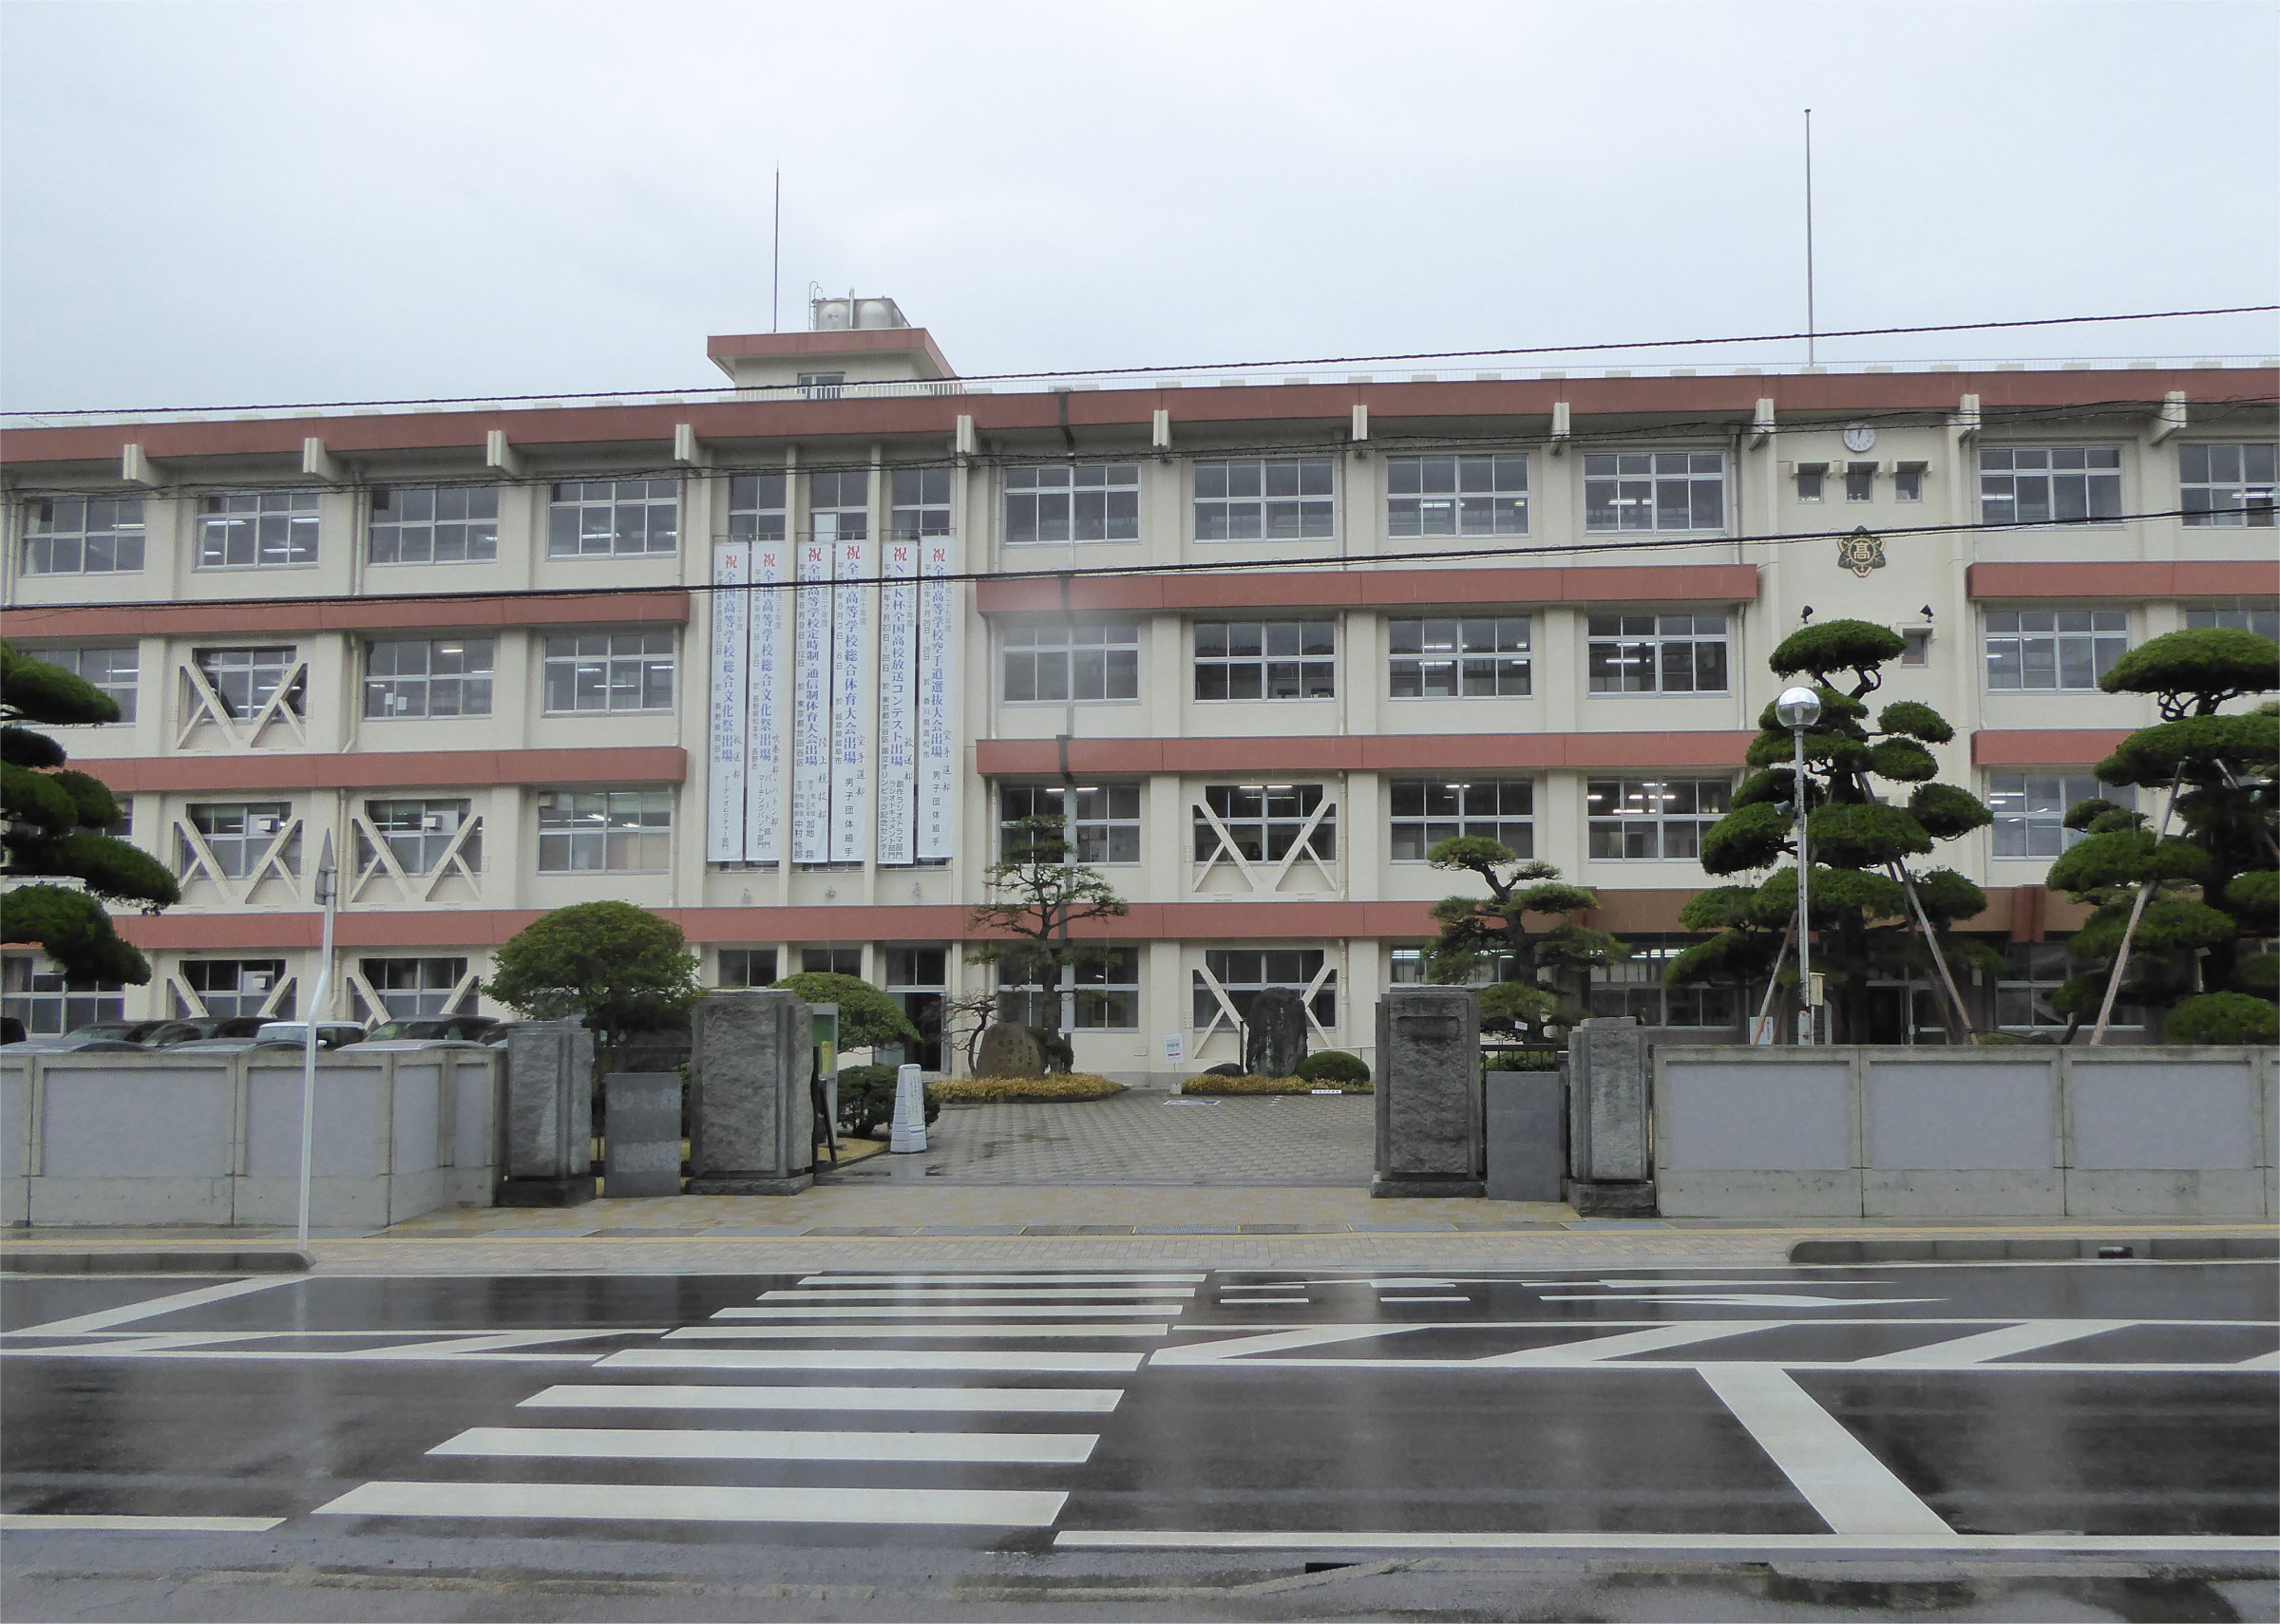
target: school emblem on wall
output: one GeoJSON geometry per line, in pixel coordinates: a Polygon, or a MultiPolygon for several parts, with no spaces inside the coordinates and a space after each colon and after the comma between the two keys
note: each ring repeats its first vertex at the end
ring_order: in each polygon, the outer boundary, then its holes
{"type": "Polygon", "coordinates": [[[1872,533],[1864,526],[1858,526],[1850,536],[1839,538],[1839,562],[1858,576],[1864,578],[1872,571],[1885,567],[1887,563],[1882,538],[1872,533]]]}

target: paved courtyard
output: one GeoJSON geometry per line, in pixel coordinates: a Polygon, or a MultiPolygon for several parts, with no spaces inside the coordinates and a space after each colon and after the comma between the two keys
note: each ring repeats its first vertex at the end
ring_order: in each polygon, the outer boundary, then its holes
{"type": "Polygon", "coordinates": [[[1366,1187],[1374,1164],[1374,1101],[1369,1095],[1187,1098],[1139,1089],[1096,1102],[957,1105],[945,1107],[931,1128],[924,1157],[873,1157],[836,1175],[846,1182],[923,1180],[942,1184],[999,1184],[1366,1187]]]}

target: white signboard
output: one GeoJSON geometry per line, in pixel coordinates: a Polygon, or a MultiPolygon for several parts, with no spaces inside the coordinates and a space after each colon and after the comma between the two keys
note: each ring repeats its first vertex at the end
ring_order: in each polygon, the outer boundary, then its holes
{"type": "Polygon", "coordinates": [[[829,860],[830,735],[829,651],[831,643],[832,542],[809,541],[798,544],[792,692],[793,747],[792,861],[821,864],[829,860]]]}
{"type": "Polygon", "coordinates": [[[916,693],[920,540],[886,541],[880,593],[878,796],[877,861],[883,865],[907,865],[913,861],[916,826],[916,693]]]}
{"type": "Polygon", "coordinates": [[[707,860],[720,864],[745,860],[748,705],[746,629],[750,548],[740,543],[715,547],[713,555],[712,606],[712,668],[708,727],[707,860]]]}
{"type": "Polygon", "coordinates": [[[861,863],[869,853],[872,722],[866,705],[877,663],[876,603],[871,544],[865,539],[842,539],[834,546],[838,584],[833,593],[835,628],[832,667],[829,861],[861,863]]]}
{"type": "Polygon", "coordinates": [[[1176,1032],[1166,1034],[1163,1039],[1164,1059],[1167,1065],[1176,1067],[1184,1064],[1185,1056],[1183,1034],[1176,1032]]]}
{"type": "Polygon", "coordinates": [[[785,629],[790,595],[782,585],[788,579],[788,542],[778,540],[753,544],[747,616],[749,639],[744,853],[746,861],[771,864],[783,861],[782,780],[785,749],[783,700],[787,650],[785,629]]]}
{"type": "Polygon", "coordinates": [[[950,578],[957,570],[956,542],[947,537],[923,539],[918,653],[917,855],[921,860],[950,859],[955,832],[956,761],[955,617],[956,586],[950,578]]]}

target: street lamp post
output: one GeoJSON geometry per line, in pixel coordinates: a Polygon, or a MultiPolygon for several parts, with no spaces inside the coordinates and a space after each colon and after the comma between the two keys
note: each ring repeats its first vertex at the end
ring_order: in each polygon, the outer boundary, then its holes
{"type": "Polygon", "coordinates": [[[334,916],[338,895],[337,873],[331,832],[325,832],[315,875],[316,899],[323,909],[320,958],[314,991],[304,1018],[303,1092],[296,1232],[296,1245],[306,1253],[309,1240],[318,1024],[331,990],[334,916]]]}
{"type": "Polygon", "coordinates": [[[1815,1010],[1812,999],[1809,934],[1809,889],[1810,857],[1808,845],[1804,734],[1818,721],[1823,705],[1811,688],[1799,686],[1785,689],[1776,702],[1776,718],[1793,732],[1793,793],[1798,869],[1796,928],[1800,1012],[1796,1042],[1809,1046],[1814,1042],[1815,1010]]]}

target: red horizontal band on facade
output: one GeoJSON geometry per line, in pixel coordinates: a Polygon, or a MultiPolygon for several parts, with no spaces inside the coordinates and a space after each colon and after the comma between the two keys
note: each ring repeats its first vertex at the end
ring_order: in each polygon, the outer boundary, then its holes
{"type": "MultiPolygon", "coordinates": [[[[1068,744],[1068,770],[1080,775],[1174,772],[1234,773],[1423,770],[1432,771],[1533,768],[1738,767],[1756,732],[1739,731],[1538,733],[1534,734],[1348,735],[1321,738],[1300,737],[1070,740],[1068,744]]],[[[996,740],[977,743],[977,770],[993,777],[1060,775],[1061,757],[1058,740],[996,740]]]]}
{"type": "Polygon", "coordinates": [[[580,625],[686,624],[690,617],[691,595],[674,592],[600,596],[504,595],[422,601],[416,596],[358,601],[230,603],[186,603],[139,608],[91,606],[10,608],[8,617],[9,636],[15,641],[71,638],[293,633],[331,631],[435,631],[580,625]]]}
{"type": "MultiPolygon", "coordinates": [[[[1083,610],[1168,611],[1273,607],[1346,608],[1432,605],[1485,606],[1563,603],[1749,602],[1758,595],[1758,569],[1749,565],[1660,565],[1652,567],[1586,567],[1403,568],[1373,563],[1354,570],[1194,572],[1170,576],[1088,576],[1069,582],[1069,606],[1083,610]]],[[[976,601],[982,614],[1057,613],[1062,606],[1060,578],[1046,575],[1033,578],[1001,577],[978,583],[976,601]]]]}
{"type": "Polygon", "coordinates": [[[833,400],[785,399],[484,408],[185,422],[118,422],[0,430],[0,463],[95,463],[116,472],[124,445],[135,443],[154,462],[210,456],[273,456],[289,460],[296,476],[305,438],[319,438],[331,453],[454,452],[478,468],[489,430],[502,430],[516,446],[670,445],[681,423],[705,441],[822,440],[836,436],[953,435],[958,416],[972,416],[979,434],[1111,428],[1143,445],[1154,409],[1168,410],[1175,430],[1268,424],[1348,424],[1353,406],[1367,406],[1374,425],[1453,419],[1542,418],[1547,434],[1553,405],[1567,403],[1573,419],[1672,414],[1746,425],[1761,398],[1772,399],[1777,415],[1956,409],[1964,394],[1978,394],[1984,409],[2138,404],[2152,410],[2176,390],[2197,405],[2270,404],[2254,372],[2182,369],[1525,379],[1162,387],[1149,384],[1096,389],[865,397],[857,392],[833,400]]]}
{"type": "Polygon", "coordinates": [[[1974,600],[2160,599],[2272,595],[2280,593],[2280,563],[2255,560],[2203,560],[2195,561],[2043,562],[1973,564],[1966,569],[1966,595],[1974,600]]]}
{"type": "Polygon", "coordinates": [[[680,784],[687,778],[688,752],[678,746],[607,748],[294,754],[262,752],[111,759],[86,762],[115,792],[145,792],[456,787],[504,784],[558,785],[680,784]]]}
{"type": "Polygon", "coordinates": [[[2135,729],[2125,728],[2089,728],[2081,729],[1983,729],[1972,736],[1972,762],[1980,766],[2064,766],[2095,764],[2109,755],[2135,729]]]}

